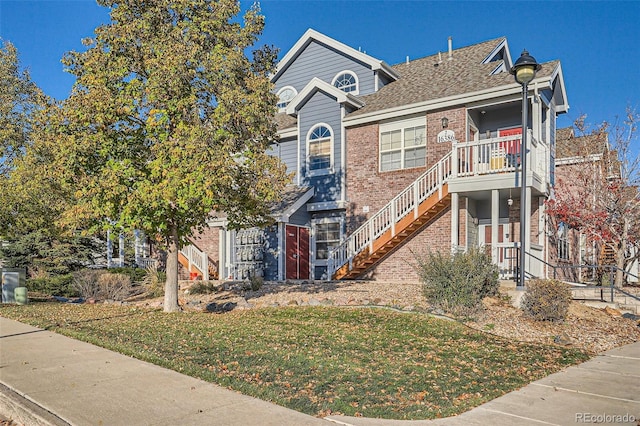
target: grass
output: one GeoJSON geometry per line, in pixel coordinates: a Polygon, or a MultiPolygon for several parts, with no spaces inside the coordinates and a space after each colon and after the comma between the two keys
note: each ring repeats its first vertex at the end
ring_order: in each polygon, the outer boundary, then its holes
{"type": "Polygon", "coordinates": [[[34,303],[27,306],[0,306],[0,315],[92,343],[312,415],[321,416],[336,414],[394,419],[430,419],[458,414],[568,366],[588,359],[588,354],[574,349],[517,343],[471,330],[458,323],[416,314],[401,313],[378,309],[356,309],[325,307],[257,309],[220,315],[190,312],[169,314],[156,310],[117,306],[34,303]]]}

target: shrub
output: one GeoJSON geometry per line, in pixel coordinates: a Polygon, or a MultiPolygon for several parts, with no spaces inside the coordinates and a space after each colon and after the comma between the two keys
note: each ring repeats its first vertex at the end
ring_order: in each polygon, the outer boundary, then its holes
{"type": "Polygon", "coordinates": [[[262,276],[258,276],[254,274],[251,274],[249,278],[250,290],[255,291],[257,291],[261,289],[264,283],[264,280],[262,276]]]}
{"type": "Polygon", "coordinates": [[[27,280],[26,285],[29,291],[37,292],[49,295],[67,297],[75,297],[79,296],[79,293],[72,284],[73,274],[66,274],[64,275],[56,275],[48,277],[39,278],[35,278],[27,280]]]}
{"type": "Polygon", "coordinates": [[[131,293],[132,288],[130,276],[126,274],[114,273],[107,273],[99,276],[97,285],[98,284],[101,298],[115,300],[125,300],[131,293]]]}
{"type": "Polygon", "coordinates": [[[551,280],[541,279],[539,280],[532,280],[527,283],[526,290],[521,302],[521,307],[527,315],[538,321],[561,321],[566,318],[572,298],[571,292],[567,285],[557,280],[551,280]]]}
{"type": "Polygon", "coordinates": [[[84,269],[73,273],[73,287],[83,298],[99,298],[98,277],[106,273],[104,270],[84,269]]]}
{"type": "Polygon", "coordinates": [[[195,281],[189,289],[189,293],[194,294],[209,294],[219,292],[220,288],[219,284],[209,281],[195,281]]]}
{"type": "Polygon", "coordinates": [[[131,279],[129,275],[125,274],[113,273],[107,270],[94,270],[86,269],[78,271],[73,274],[73,287],[83,298],[122,300],[129,296],[131,292],[131,279]]]}
{"type": "Polygon", "coordinates": [[[499,286],[497,266],[491,263],[491,258],[479,249],[473,248],[465,253],[456,253],[452,255],[444,255],[440,253],[430,253],[424,257],[416,257],[418,264],[418,273],[423,285],[423,294],[432,305],[457,316],[469,316],[478,312],[482,307],[482,299],[497,294],[499,286]]]}
{"type": "Polygon", "coordinates": [[[141,282],[145,279],[148,274],[147,269],[143,268],[133,267],[119,267],[115,268],[110,268],[105,270],[108,272],[114,274],[124,274],[129,276],[131,283],[141,282]]]}
{"type": "Polygon", "coordinates": [[[164,287],[166,280],[166,273],[157,269],[157,264],[154,263],[147,266],[146,271],[146,275],[142,281],[142,285],[144,289],[148,296],[153,297],[161,297],[164,293],[164,287]]]}

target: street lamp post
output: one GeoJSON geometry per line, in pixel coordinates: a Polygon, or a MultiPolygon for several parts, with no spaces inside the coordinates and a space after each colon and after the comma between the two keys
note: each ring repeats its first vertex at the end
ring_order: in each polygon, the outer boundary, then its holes
{"type": "Polygon", "coordinates": [[[527,221],[526,208],[527,203],[526,194],[526,178],[527,166],[526,161],[527,155],[527,117],[528,107],[527,103],[528,85],[535,77],[536,73],[541,67],[531,55],[524,49],[521,55],[510,70],[518,83],[522,85],[522,115],[521,156],[521,174],[520,178],[521,182],[520,219],[520,232],[519,271],[517,289],[524,290],[525,268],[525,263],[526,219],[527,221]]]}

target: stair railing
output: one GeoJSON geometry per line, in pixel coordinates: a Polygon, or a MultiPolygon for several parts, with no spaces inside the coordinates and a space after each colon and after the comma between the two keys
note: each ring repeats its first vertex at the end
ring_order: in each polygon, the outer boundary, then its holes
{"type": "Polygon", "coordinates": [[[180,253],[183,254],[189,263],[189,270],[192,265],[202,272],[203,280],[208,282],[209,278],[208,257],[205,252],[202,251],[193,245],[187,245],[180,249],[180,253]]]}
{"type": "Polygon", "coordinates": [[[391,230],[392,237],[396,235],[395,225],[409,214],[413,214],[415,219],[419,218],[418,208],[421,203],[437,191],[442,195],[442,188],[444,183],[451,174],[452,168],[450,152],[439,161],[421,175],[411,184],[396,196],[350,235],[340,244],[332,249],[328,256],[328,264],[327,279],[331,280],[336,271],[348,263],[351,270],[354,258],[367,249],[372,253],[374,241],[387,231],[391,230]]]}

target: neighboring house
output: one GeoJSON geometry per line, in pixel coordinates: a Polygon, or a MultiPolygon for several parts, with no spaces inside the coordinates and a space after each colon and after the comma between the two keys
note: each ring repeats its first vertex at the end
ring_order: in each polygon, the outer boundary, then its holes
{"type": "MultiPolygon", "coordinates": [[[[548,260],[550,264],[560,266],[555,270],[559,278],[580,282],[597,280],[597,275],[602,274],[604,269],[598,267],[616,264],[615,253],[611,245],[590,238],[579,229],[575,229],[566,223],[556,221],[549,217],[547,228],[549,239],[548,260]],[[582,265],[579,269],[575,265],[582,265]]],[[[610,146],[607,132],[594,133],[580,136],[576,136],[573,128],[557,129],[556,138],[556,177],[565,183],[564,190],[571,190],[571,183],[576,180],[576,176],[582,176],[589,175],[589,179],[616,179],[619,175],[620,165],[616,157],[617,153],[610,146]]],[[[631,274],[625,279],[630,282],[637,282],[639,273],[638,262],[634,261],[629,264],[626,269],[631,274]]],[[[637,192],[634,188],[628,188],[632,191],[637,192]]]]}
{"type": "MultiPolygon", "coordinates": [[[[253,274],[272,280],[297,279],[364,278],[393,281],[417,279],[414,252],[463,250],[477,246],[486,247],[505,278],[514,275],[519,244],[520,162],[522,88],[509,72],[514,63],[505,37],[453,50],[450,38],[447,51],[393,66],[311,29],[284,55],[272,77],[279,98],[277,119],[280,141],[271,148],[271,154],[279,157],[295,175],[294,184],[282,203],[272,209],[276,224],[264,230],[228,231],[224,217],[212,219],[209,229],[194,239],[193,259],[181,258],[194,270],[210,270],[212,265],[220,278],[245,278],[253,274]],[[198,257],[206,260],[202,269],[192,266],[198,257]]],[[[544,231],[544,203],[554,183],[556,132],[556,116],[567,111],[568,106],[560,61],[551,61],[543,64],[530,86],[527,100],[529,145],[526,188],[528,217],[525,250],[533,255],[528,258],[526,276],[543,276],[546,272],[541,259],[547,259],[548,243],[544,231]]]]}

